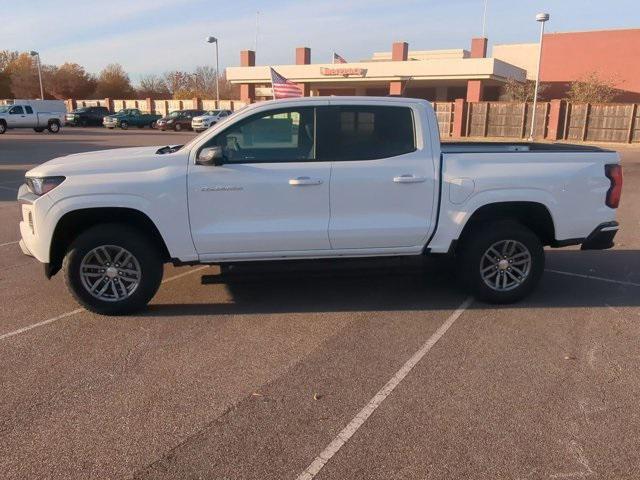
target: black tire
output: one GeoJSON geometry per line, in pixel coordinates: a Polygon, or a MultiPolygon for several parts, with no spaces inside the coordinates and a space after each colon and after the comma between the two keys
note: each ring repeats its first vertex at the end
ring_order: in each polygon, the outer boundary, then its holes
{"type": "MultiPolygon", "coordinates": [[[[156,293],[161,283],[163,272],[163,263],[162,258],[156,247],[144,235],[134,228],[120,224],[103,224],[91,228],[78,236],[69,249],[63,261],[64,279],[68,290],[77,302],[89,311],[105,315],[118,315],[129,314],[143,309],[156,293]],[[124,249],[130,253],[140,270],[138,285],[122,300],[105,299],[99,298],[93,295],[83,279],[81,273],[81,266],[84,258],[90,256],[93,250],[101,246],[106,246],[124,249]]],[[[104,282],[95,289],[97,294],[104,284],[119,282],[120,288],[110,285],[104,295],[108,295],[115,290],[124,296],[122,282],[119,278],[108,277],[109,273],[102,274],[105,270],[92,269],[97,275],[103,274],[97,282],[104,282]]],[[[124,266],[120,264],[119,268],[131,268],[132,262],[124,266]]],[[[116,271],[115,265],[110,266],[116,271]]]]}
{"type": "Polygon", "coordinates": [[[155,121],[151,122],[149,126],[150,126],[151,129],[156,129],[157,126],[155,121]]]}
{"type": "Polygon", "coordinates": [[[7,128],[6,123],[4,121],[0,121],[0,134],[4,134],[6,132],[7,128]]]}
{"type": "Polygon", "coordinates": [[[81,119],[80,124],[81,127],[87,127],[88,125],[88,120],[86,119],[81,119]]]}
{"type": "Polygon", "coordinates": [[[47,126],[47,130],[51,133],[55,134],[59,133],[60,129],[60,124],[56,121],[50,121],[47,126]]]}
{"type": "Polygon", "coordinates": [[[123,121],[121,122],[120,123],[120,128],[124,130],[127,130],[129,126],[128,123],[129,122],[123,121]]]}
{"type": "Polygon", "coordinates": [[[476,225],[469,231],[457,249],[458,275],[463,284],[477,299],[491,303],[502,304],[513,303],[529,295],[535,288],[539,282],[544,270],[545,256],[542,243],[537,235],[527,227],[512,221],[476,225]],[[495,247],[499,249],[502,256],[495,255],[495,247]],[[531,262],[523,265],[528,257],[531,262]],[[507,252],[503,251],[506,244],[507,252]],[[508,255],[513,248],[513,253],[508,255]]]}
{"type": "Polygon", "coordinates": [[[60,130],[60,124],[56,121],[50,121],[48,124],[47,129],[49,132],[55,134],[59,132],[60,130]]]}
{"type": "Polygon", "coordinates": [[[45,129],[41,127],[36,127],[32,129],[34,130],[34,131],[38,133],[42,133],[45,129]]]}
{"type": "Polygon", "coordinates": [[[176,123],[174,127],[174,131],[178,132],[182,130],[182,125],[178,123],[176,123]]]}

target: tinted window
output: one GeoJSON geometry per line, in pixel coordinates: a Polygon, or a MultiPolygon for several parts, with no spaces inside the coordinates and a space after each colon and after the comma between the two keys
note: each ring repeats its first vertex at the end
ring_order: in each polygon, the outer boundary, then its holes
{"type": "Polygon", "coordinates": [[[22,106],[14,106],[10,111],[9,113],[12,114],[24,114],[24,112],[22,106]]]}
{"type": "Polygon", "coordinates": [[[281,162],[315,160],[315,108],[302,108],[273,110],[254,115],[232,126],[214,137],[208,146],[217,145],[222,147],[226,163],[281,162]]]}
{"type": "Polygon", "coordinates": [[[33,112],[32,107],[28,106],[25,106],[26,113],[29,114],[33,114],[33,112]]]}
{"type": "Polygon", "coordinates": [[[349,106],[321,107],[319,118],[320,131],[319,136],[319,157],[323,160],[345,161],[350,160],[367,160],[391,157],[415,151],[415,140],[412,110],[407,107],[349,106]]]}

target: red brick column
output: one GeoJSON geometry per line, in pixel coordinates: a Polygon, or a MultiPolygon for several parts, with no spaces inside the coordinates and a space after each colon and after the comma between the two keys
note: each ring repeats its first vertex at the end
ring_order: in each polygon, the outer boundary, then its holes
{"type": "MultiPolygon", "coordinates": [[[[307,65],[311,63],[311,49],[307,47],[296,47],[295,57],[296,65],[307,65]]],[[[310,83],[303,82],[296,84],[303,90],[303,96],[310,96],[310,83]]]]}
{"type": "Polygon", "coordinates": [[[67,99],[66,102],[66,107],[68,111],[71,111],[76,109],[77,107],[77,103],[75,99],[67,99]]]}
{"type": "Polygon", "coordinates": [[[408,57],[408,42],[394,42],[392,46],[392,61],[407,61],[408,57]]]}
{"type": "Polygon", "coordinates": [[[145,100],[146,101],[147,109],[149,112],[149,113],[153,114],[155,113],[154,108],[154,103],[152,98],[147,97],[145,100]]]}
{"type": "Polygon", "coordinates": [[[467,83],[467,91],[466,102],[477,102],[482,101],[483,97],[483,86],[481,80],[469,80],[467,83]]]}
{"type": "Polygon", "coordinates": [[[460,98],[455,100],[454,105],[453,127],[452,136],[458,138],[462,137],[466,135],[465,129],[466,121],[467,113],[468,115],[465,99],[460,98]]]}
{"type": "MultiPolygon", "coordinates": [[[[253,103],[255,100],[255,84],[243,83],[245,84],[240,84],[240,98],[242,102],[249,103],[253,103]]],[[[242,50],[240,56],[240,66],[244,67],[255,66],[255,51],[249,50],[242,50]]]]}
{"type": "Polygon", "coordinates": [[[114,106],[112,100],[109,98],[104,98],[105,106],[106,106],[110,112],[113,112],[113,108],[114,106]]]}
{"type": "Polygon", "coordinates": [[[483,37],[477,38],[472,38],[471,45],[471,58],[485,58],[486,56],[488,39],[483,37]]]}
{"type": "MultiPolygon", "coordinates": [[[[481,80],[469,80],[467,83],[467,96],[466,98],[467,102],[478,102],[483,100],[483,85],[481,80]]],[[[487,49],[487,38],[481,37],[479,38],[472,38],[471,43],[471,58],[485,58],[487,49]]]]}
{"type": "MultiPolygon", "coordinates": [[[[200,110],[202,109],[202,101],[199,97],[195,97],[192,99],[193,109],[200,110]]],[[[218,105],[216,105],[216,108],[218,108],[218,105]]]]}
{"type": "Polygon", "coordinates": [[[547,129],[547,133],[546,138],[550,140],[556,140],[560,139],[562,131],[561,127],[561,123],[562,115],[563,108],[566,108],[564,101],[558,99],[550,100],[549,109],[548,124],[547,129]]]}
{"type": "MultiPolygon", "coordinates": [[[[392,61],[407,61],[408,57],[408,43],[399,41],[392,44],[392,61]]],[[[389,84],[389,95],[401,95],[406,85],[405,79],[400,81],[391,81],[389,84]]]]}

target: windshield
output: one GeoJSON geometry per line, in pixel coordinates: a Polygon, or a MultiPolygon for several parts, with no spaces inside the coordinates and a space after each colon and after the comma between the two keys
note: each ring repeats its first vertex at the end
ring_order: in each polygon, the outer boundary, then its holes
{"type": "Polygon", "coordinates": [[[180,116],[182,112],[180,111],[173,111],[167,116],[170,118],[176,118],[180,116]]]}
{"type": "Polygon", "coordinates": [[[215,116],[219,114],[223,110],[211,110],[206,112],[205,111],[205,115],[210,116],[215,116]]]}
{"type": "Polygon", "coordinates": [[[126,109],[122,109],[118,111],[117,110],[116,114],[126,114],[127,110],[126,109]]]}
{"type": "Polygon", "coordinates": [[[0,113],[4,113],[8,112],[8,110],[14,105],[3,105],[1,106],[0,107],[0,113]]]}
{"type": "Polygon", "coordinates": [[[80,109],[73,110],[72,114],[73,113],[83,113],[88,111],[88,108],[78,108],[80,109]]]}

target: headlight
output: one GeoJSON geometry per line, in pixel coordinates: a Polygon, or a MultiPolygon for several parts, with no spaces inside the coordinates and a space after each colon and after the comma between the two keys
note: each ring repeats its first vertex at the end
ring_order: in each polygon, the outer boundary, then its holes
{"type": "Polygon", "coordinates": [[[65,180],[65,176],[55,176],[53,177],[26,177],[26,183],[28,188],[30,192],[38,196],[44,195],[52,190],[61,184],[65,180]]]}

